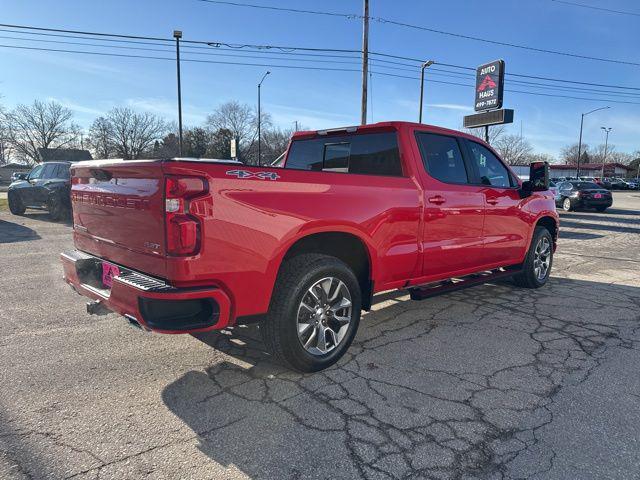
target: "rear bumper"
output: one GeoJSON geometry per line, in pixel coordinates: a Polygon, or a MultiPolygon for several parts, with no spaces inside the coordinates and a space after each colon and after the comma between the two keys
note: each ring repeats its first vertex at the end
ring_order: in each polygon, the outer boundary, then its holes
{"type": "Polygon", "coordinates": [[[121,275],[113,277],[112,289],[104,289],[100,283],[95,269],[101,268],[102,259],[77,250],[60,254],[64,270],[64,280],[79,294],[98,302],[105,308],[137,322],[145,329],[161,333],[196,333],[225,328],[231,324],[231,302],[228,296],[223,290],[213,287],[181,289],[173,287],[159,279],[119,266],[121,275]]]}
{"type": "Polygon", "coordinates": [[[613,201],[611,197],[607,198],[597,199],[584,199],[579,202],[579,205],[586,208],[602,207],[603,206],[609,207],[612,205],[613,201]]]}

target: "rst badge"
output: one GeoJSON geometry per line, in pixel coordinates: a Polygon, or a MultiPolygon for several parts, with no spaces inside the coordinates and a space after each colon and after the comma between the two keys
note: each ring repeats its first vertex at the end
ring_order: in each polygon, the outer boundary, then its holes
{"type": "Polygon", "coordinates": [[[267,171],[259,172],[253,172],[245,170],[228,170],[225,175],[234,176],[240,179],[251,179],[251,178],[263,180],[276,180],[280,178],[278,174],[274,172],[265,172],[267,171]]]}

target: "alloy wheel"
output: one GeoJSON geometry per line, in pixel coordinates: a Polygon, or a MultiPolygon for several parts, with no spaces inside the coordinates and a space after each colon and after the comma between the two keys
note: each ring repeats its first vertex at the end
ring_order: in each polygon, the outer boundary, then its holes
{"type": "Polygon", "coordinates": [[[548,274],[551,262],[551,244],[547,236],[540,238],[536,245],[534,253],[534,259],[533,263],[535,276],[538,281],[544,281],[548,274]]]}
{"type": "Polygon", "coordinates": [[[297,324],[298,338],[307,352],[313,355],[324,355],[332,351],[339,346],[346,336],[352,318],[352,306],[351,295],[345,283],[334,277],[325,277],[313,284],[302,297],[297,314],[297,324]]]}

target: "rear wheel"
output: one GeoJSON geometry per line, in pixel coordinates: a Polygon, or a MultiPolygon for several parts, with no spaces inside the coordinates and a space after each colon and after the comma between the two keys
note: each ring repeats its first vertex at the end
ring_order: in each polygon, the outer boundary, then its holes
{"type": "Polygon", "coordinates": [[[524,262],[522,272],[513,277],[516,285],[527,288],[539,288],[547,283],[553,263],[553,239],[551,233],[543,226],[536,227],[530,247],[524,262]]]}
{"type": "Polygon", "coordinates": [[[361,311],[361,293],[359,284],[352,270],[338,258],[317,254],[303,254],[289,260],[283,265],[275,287],[269,312],[264,322],[260,324],[263,339],[267,348],[279,361],[292,368],[304,372],[312,372],[326,368],[338,361],[350,346],[358,327],[361,311]]]}
{"type": "Polygon", "coordinates": [[[563,210],[566,211],[570,211],[574,208],[569,198],[565,198],[562,203],[563,210]]]}
{"type": "Polygon", "coordinates": [[[14,215],[21,215],[25,213],[26,208],[20,197],[17,193],[13,192],[9,192],[8,197],[8,201],[10,212],[14,215]]]}
{"type": "Polygon", "coordinates": [[[57,221],[67,218],[68,214],[67,208],[63,204],[61,200],[55,196],[49,198],[47,204],[47,208],[49,215],[52,220],[57,221]]]}

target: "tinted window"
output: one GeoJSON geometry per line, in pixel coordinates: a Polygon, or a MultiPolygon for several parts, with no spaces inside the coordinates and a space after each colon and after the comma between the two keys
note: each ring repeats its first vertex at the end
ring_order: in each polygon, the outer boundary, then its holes
{"type": "Polygon", "coordinates": [[[329,171],[347,173],[349,170],[349,160],[351,148],[351,143],[338,143],[336,144],[325,144],[323,171],[329,171]]]}
{"type": "Polygon", "coordinates": [[[572,183],[578,190],[587,189],[600,189],[601,187],[594,183],[590,182],[572,182],[572,183]]]}
{"type": "Polygon", "coordinates": [[[38,165],[31,171],[28,178],[31,180],[32,179],[39,179],[42,177],[44,165],[38,165]]]}
{"type": "Polygon", "coordinates": [[[374,175],[402,176],[402,171],[397,143],[397,135],[393,132],[385,133],[333,136],[326,138],[317,138],[306,140],[296,140],[292,143],[285,168],[320,171],[343,172],[374,175]]]}
{"type": "Polygon", "coordinates": [[[45,179],[52,179],[57,178],[56,176],[57,168],[57,164],[45,164],[43,173],[42,178],[45,179]]]}
{"type": "Polygon", "coordinates": [[[469,145],[472,155],[472,160],[477,167],[481,183],[487,185],[506,188],[512,186],[511,177],[508,170],[504,165],[493,153],[483,146],[470,140],[469,145]]]}
{"type": "Polygon", "coordinates": [[[468,177],[465,165],[458,142],[454,137],[440,135],[427,133],[417,133],[416,136],[425,168],[430,176],[440,181],[448,183],[468,183],[468,177]]]}
{"type": "Polygon", "coordinates": [[[55,174],[55,178],[60,179],[69,179],[70,177],[70,166],[67,164],[58,164],[57,167],[55,174]]]}

